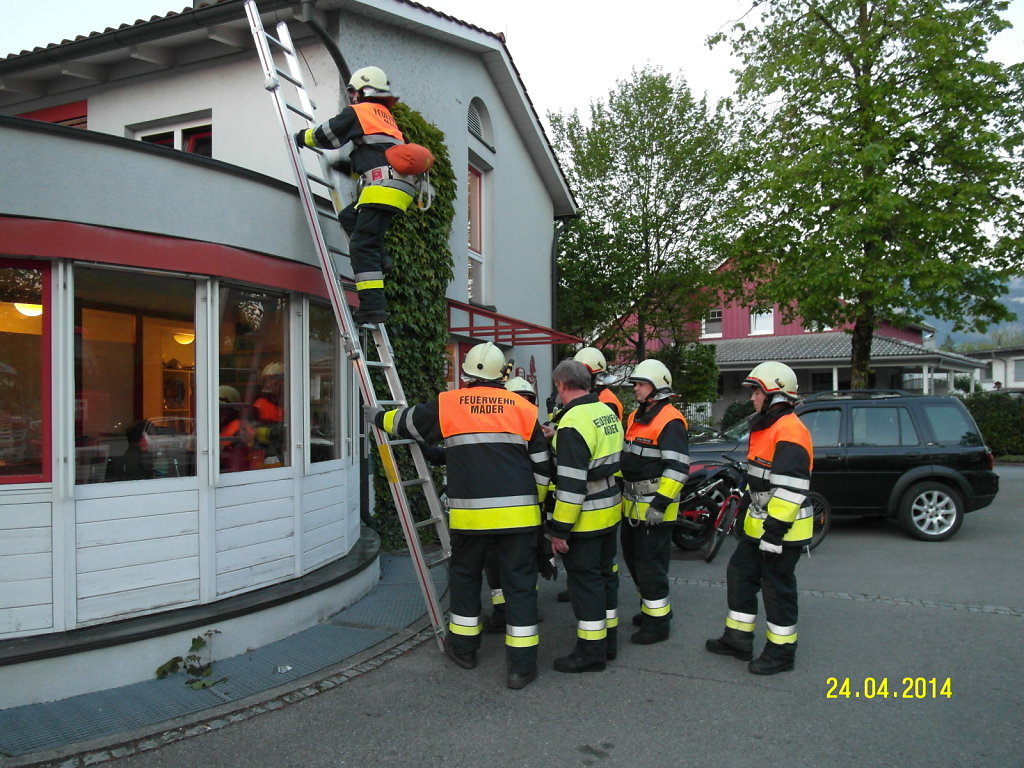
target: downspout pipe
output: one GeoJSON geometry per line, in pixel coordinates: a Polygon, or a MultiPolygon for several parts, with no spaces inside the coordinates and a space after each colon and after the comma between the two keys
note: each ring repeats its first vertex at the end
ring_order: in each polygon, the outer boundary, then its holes
{"type": "Polygon", "coordinates": [[[320,40],[334,61],[345,84],[351,79],[351,72],[338,44],[325,28],[324,23],[326,13],[316,8],[314,0],[302,0],[300,12],[295,18],[307,24],[320,40]]]}

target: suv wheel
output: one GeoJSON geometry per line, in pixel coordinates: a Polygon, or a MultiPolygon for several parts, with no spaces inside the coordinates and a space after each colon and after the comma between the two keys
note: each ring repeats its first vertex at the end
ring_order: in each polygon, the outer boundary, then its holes
{"type": "Polygon", "coordinates": [[[942,483],[934,481],[925,481],[913,485],[907,490],[902,498],[899,513],[899,524],[912,536],[918,539],[928,541],[943,541],[950,538],[959,530],[964,518],[963,502],[959,492],[942,483]]]}

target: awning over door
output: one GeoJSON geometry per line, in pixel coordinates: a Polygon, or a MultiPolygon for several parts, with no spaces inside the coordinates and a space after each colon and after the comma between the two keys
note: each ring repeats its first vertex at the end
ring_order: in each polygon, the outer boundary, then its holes
{"type": "Polygon", "coordinates": [[[545,327],[503,315],[484,308],[449,299],[448,304],[448,324],[450,333],[468,336],[474,339],[485,339],[501,345],[518,346],[554,344],[581,344],[583,339],[545,327]]]}

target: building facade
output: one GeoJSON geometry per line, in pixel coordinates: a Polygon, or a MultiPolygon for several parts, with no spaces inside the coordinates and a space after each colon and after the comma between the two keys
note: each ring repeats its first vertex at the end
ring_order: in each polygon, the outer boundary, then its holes
{"type": "MultiPolygon", "coordinates": [[[[355,599],[372,585],[376,565],[360,523],[361,485],[365,472],[358,390],[339,338],[240,0],[224,0],[0,59],[0,404],[0,691],[0,707],[126,682],[152,675],[151,659],[108,666],[103,682],[28,692],[36,664],[68,663],[75,639],[205,607],[209,625],[238,597],[293,584],[362,553],[369,562],[347,569],[332,597],[260,631],[258,641],[276,639],[355,599]]],[[[258,2],[266,27],[287,19],[324,120],[345,104],[342,80],[326,48],[300,19],[316,19],[336,41],[352,66],[384,67],[401,98],[443,131],[459,182],[450,242],[456,274],[448,289],[452,368],[474,342],[496,340],[543,389],[554,342],[573,340],[551,331],[553,219],[574,214],[574,203],[501,37],[403,0],[288,2],[258,2]]],[[[225,635],[218,652],[227,655],[253,645],[254,636],[225,635]]],[[[344,250],[340,228],[325,234],[344,250]]],[[[351,277],[347,259],[338,260],[339,273],[351,277]]]]}

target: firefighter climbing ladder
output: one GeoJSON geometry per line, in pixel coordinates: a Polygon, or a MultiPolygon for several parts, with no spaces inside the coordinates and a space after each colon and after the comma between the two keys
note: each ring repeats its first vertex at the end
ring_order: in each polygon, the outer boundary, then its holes
{"type": "MultiPolygon", "coordinates": [[[[356,327],[344,298],[333,262],[333,255],[344,253],[327,245],[319,219],[325,217],[340,230],[336,215],[343,207],[327,158],[318,151],[320,174],[307,172],[293,139],[295,131],[316,126],[313,104],[303,82],[300,63],[285,21],[276,25],[276,37],[265,32],[255,0],[246,0],[245,9],[265,77],[265,87],[272,97],[295,176],[303,210],[319,257],[322,272],[345,349],[357,375],[363,400],[368,405],[399,408],[407,403],[394,360],[393,349],[383,325],[366,326],[377,352],[377,361],[367,359],[354,332],[356,327]],[[328,192],[333,203],[334,215],[318,209],[311,186],[313,182],[328,192]],[[390,392],[389,399],[378,399],[370,372],[374,367],[381,370],[390,392]],[[284,89],[292,91],[296,104],[285,99],[284,89]],[[284,68],[277,67],[275,55],[284,61],[284,68]],[[290,127],[289,112],[293,115],[294,128],[290,127]]],[[[450,541],[444,512],[432,482],[429,469],[419,445],[413,440],[392,439],[385,431],[371,425],[420,586],[439,647],[443,650],[444,628],[443,617],[429,569],[447,561],[450,554],[450,541]],[[394,449],[403,445],[409,448],[418,477],[405,481],[400,477],[394,449]],[[417,487],[426,498],[430,514],[428,519],[414,523],[407,491],[417,487]],[[424,554],[419,538],[420,528],[434,526],[441,551],[429,558],[424,554]]]]}

